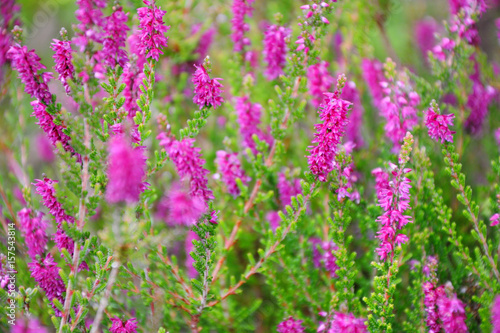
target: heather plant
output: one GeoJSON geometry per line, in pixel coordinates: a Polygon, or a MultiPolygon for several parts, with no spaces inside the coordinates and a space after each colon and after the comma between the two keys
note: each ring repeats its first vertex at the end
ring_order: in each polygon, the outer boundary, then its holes
{"type": "Polygon", "coordinates": [[[500,332],[500,129],[499,0],[402,1],[269,0],[166,1],[158,0],[83,0],[58,2],[51,17],[48,27],[29,20],[44,10],[44,4],[26,0],[0,0],[0,291],[2,332],[115,333],[156,332],[273,332],[285,333],[388,332],[500,332]]]}

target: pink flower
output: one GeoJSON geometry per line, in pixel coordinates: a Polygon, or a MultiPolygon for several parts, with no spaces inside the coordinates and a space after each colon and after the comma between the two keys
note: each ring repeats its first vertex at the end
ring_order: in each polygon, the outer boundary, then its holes
{"type": "Polygon", "coordinates": [[[311,238],[310,241],[312,245],[313,249],[313,263],[316,268],[323,268],[327,272],[329,276],[333,278],[337,277],[336,272],[339,268],[336,262],[336,258],[333,253],[335,251],[339,248],[333,241],[323,241],[317,238],[311,238]]]}
{"type": "Polygon", "coordinates": [[[438,298],[437,303],[438,308],[439,312],[439,317],[442,322],[442,327],[445,333],[465,333],[469,331],[465,323],[466,316],[465,307],[463,303],[457,298],[456,294],[452,294],[451,297],[447,297],[445,294],[438,298]]]}
{"type": "Polygon", "coordinates": [[[490,219],[491,224],[489,225],[493,227],[494,226],[498,225],[500,222],[500,216],[497,212],[496,214],[492,215],[490,219]]]}
{"type": "Polygon", "coordinates": [[[138,16],[140,21],[139,26],[142,34],[140,48],[142,54],[146,55],[146,58],[152,58],[157,61],[159,60],[159,55],[163,53],[162,48],[167,47],[168,38],[163,34],[169,30],[170,26],[166,26],[163,21],[163,17],[166,12],[157,7],[154,0],[142,0],[149,7],[142,7],[137,10],[138,16]]]}
{"type": "Polygon", "coordinates": [[[108,147],[109,152],[107,173],[108,177],[108,182],[106,190],[106,200],[111,203],[117,203],[123,201],[130,203],[138,202],[141,192],[145,189],[144,179],[146,174],[146,160],[142,147],[137,147],[133,148],[124,135],[117,135],[111,138],[108,147]]]}
{"type": "Polygon", "coordinates": [[[249,25],[245,21],[245,16],[252,16],[253,9],[251,5],[255,0],[233,0],[232,8],[233,16],[231,20],[231,32],[231,39],[234,44],[234,51],[238,52],[242,51],[245,46],[250,45],[250,41],[245,35],[246,32],[249,31],[249,25]]]}
{"type": "Polygon", "coordinates": [[[278,175],[278,182],[277,186],[280,200],[282,209],[291,204],[291,198],[296,196],[302,193],[301,183],[299,179],[295,179],[291,181],[288,180],[283,172],[279,172],[278,175]]]}
{"type": "Polygon", "coordinates": [[[124,13],[122,7],[116,7],[113,13],[105,19],[104,33],[103,48],[100,55],[108,66],[114,69],[118,63],[123,68],[128,61],[127,53],[124,48],[126,43],[127,35],[127,31],[131,29],[127,26],[128,15],[124,13]]]}
{"type": "MultiPolygon", "coordinates": [[[[433,103],[425,114],[425,124],[428,129],[428,133],[431,138],[442,143],[446,141],[453,142],[453,134],[457,132],[450,131],[449,126],[453,126],[454,114],[443,115],[435,112],[434,109],[438,107],[433,103]]],[[[439,109],[436,110],[439,111],[439,109]]]]}
{"type": "Polygon", "coordinates": [[[352,105],[349,116],[349,122],[346,128],[346,140],[353,143],[358,148],[364,145],[363,137],[361,132],[363,120],[363,116],[364,110],[356,85],[353,81],[348,81],[343,89],[341,97],[346,100],[352,102],[352,105]]]}
{"type": "Polygon", "coordinates": [[[404,169],[403,166],[397,167],[392,164],[392,180],[387,184],[380,183],[377,192],[379,204],[385,212],[376,219],[381,224],[381,229],[376,233],[381,242],[380,246],[376,250],[382,261],[386,260],[389,254],[393,254],[394,247],[408,241],[408,237],[403,234],[398,234],[397,231],[402,229],[406,224],[411,222],[411,217],[407,215],[403,215],[406,210],[410,208],[410,180],[403,175],[411,171],[411,169],[404,169]]]}
{"type": "Polygon", "coordinates": [[[223,103],[224,101],[221,95],[222,91],[220,88],[224,87],[217,81],[223,79],[217,78],[211,79],[207,71],[203,65],[198,66],[194,65],[196,69],[195,73],[193,75],[192,81],[194,85],[194,93],[193,102],[199,106],[200,110],[204,107],[212,107],[215,109],[223,103]]]}
{"type": "Polygon", "coordinates": [[[132,318],[125,321],[123,321],[118,317],[112,317],[114,318],[110,318],[112,325],[110,329],[109,328],[110,333],[136,333],[137,331],[137,323],[135,318],[132,318]]]}
{"type": "Polygon", "coordinates": [[[424,58],[427,59],[428,52],[437,44],[436,40],[435,35],[440,29],[439,24],[432,18],[428,17],[424,19],[416,22],[414,29],[415,40],[418,47],[424,58]]]}
{"type": "Polygon", "coordinates": [[[25,92],[33,98],[36,98],[46,104],[52,103],[52,95],[48,89],[48,83],[52,78],[52,73],[48,72],[38,74],[39,69],[46,69],[46,67],[39,62],[41,60],[34,50],[28,51],[27,47],[17,44],[12,45],[7,53],[7,58],[11,60],[12,67],[19,73],[19,77],[25,86],[25,92]]]}
{"type": "Polygon", "coordinates": [[[489,110],[488,109],[490,104],[494,99],[497,93],[493,87],[483,85],[480,78],[479,66],[477,62],[475,64],[475,72],[470,77],[473,83],[472,91],[468,97],[467,106],[470,111],[469,117],[466,120],[464,126],[467,132],[473,135],[479,134],[482,130],[483,125],[489,110]]]}
{"type": "MultiPolygon", "coordinates": [[[[52,302],[54,299],[58,299],[64,305],[64,299],[63,294],[66,290],[65,284],[59,274],[59,268],[50,253],[40,262],[32,262],[27,264],[33,278],[38,284],[41,289],[45,292],[47,299],[52,302]]],[[[61,315],[60,311],[52,304],[57,316],[61,315]]]]}
{"type": "Polygon", "coordinates": [[[380,83],[384,81],[385,77],[383,71],[383,67],[379,60],[374,59],[372,60],[364,58],[362,61],[361,67],[362,75],[370,93],[372,97],[372,102],[374,106],[378,107],[382,99],[383,99],[384,93],[380,83]]]}
{"type": "Polygon", "coordinates": [[[331,90],[334,80],[328,71],[328,64],[325,60],[315,64],[308,67],[307,72],[307,80],[308,88],[309,92],[312,97],[312,103],[314,107],[318,108],[325,98],[325,93],[331,90]]]}
{"type": "Polygon", "coordinates": [[[500,295],[497,295],[494,300],[492,304],[491,311],[491,321],[493,328],[493,329],[492,333],[500,333],[500,295]]]}
{"type": "Polygon", "coordinates": [[[283,69],[286,63],[286,56],[287,50],[286,39],[291,35],[291,30],[281,26],[271,25],[265,33],[264,42],[264,52],[263,50],[264,61],[268,64],[264,74],[268,80],[273,80],[283,73],[283,69]]]}
{"type": "Polygon", "coordinates": [[[240,179],[243,185],[247,185],[250,180],[250,177],[246,176],[236,153],[228,153],[224,151],[220,150],[216,154],[216,158],[215,162],[217,166],[219,174],[221,174],[222,180],[225,184],[227,188],[228,193],[236,197],[240,194],[240,190],[237,185],[236,180],[237,178],[240,179]]]}
{"type": "Polygon", "coordinates": [[[132,119],[140,109],[137,104],[137,99],[138,101],[140,91],[140,87],[142,83],[145,76],[141,68],[138,67],[136,63],[132,62],[125,65],[124,70],[122,77],[122,82],[126,84],[123,94],[125,98],[124,108],[128,113],[129,119],[132,119]]]}
{"type": "Polygon", "coordinates": [[[56,125],[54,122],[54,117],[46,111],[46,106],[38,100],[31,102],[34,112],[33,110],[32,116],[36,117],[38,121],[37,123],[40,127],[47,135],[48,138],[55,147],[57,147],[57,142],[60,142],[65,150],[70,152],[74,152],[74,151],[69,142],[72,139],[64,133],[65,127],[62,125],[56,125]]]}
{"type": "Polygon", "coordinates": [[[37,150],[38,155],[42,161],[49,163],[55,160],[54,148],[50,141],[46,136],[42,134],[38,134],[35,139],[37,150]]]}
{"type": "Polygon", "coordinates": [[[348,119],[347,115],[349,107],[352,103],[339,98],[341,91],[337,91],[334,93],[325,93],[325,99],[319,108],[320,117],[321,123],[315,125],[316,132],[312,143],[317,143],[318,145],[308,147],[309,155],[307,157],[310,170],[320,181],[325,182],[329,173],[334,169],[335,157],[338,151],[338,147],[345,132],[346,125],[348,124],[348,119]]]}
{"type": "Polygon", "coordinates": [[[255,133],[260,140],[265,140],[264,134],[258,127],[261,121],[261,114],[262,106],[257,103],[251,103],[249,97],[246,96],[242,97],[236,97],[235,100],[236,104],[235,107],[239,125],[240,129],[240,134],[242,139],[242,143],[243,147],[252,149],[253,154],[257,154],[257,148],[255,142],[252,137],[255,133]]]}
{"type": "Polygon", "coordinates": [[[157,138],[160,142],[159,144],[163,147],[174,164],[181,179],[187,181],[190,187],[190,195],[194,197],[200,197],[207,203],[214,198],[212,192],[208,187],[208,183],[207,176],[209,171],[204,168],[205,160],[201,158],[201,149],[194,147],[194,139],[186,138],[180,141],[167,135],[166,133],[160,133],[157,138]]]}
{"type": "Polygon", "coordinates": [[[31,209],[23,208],[18,214],[21,234],[23,235],[26,246],[28,249],[28,254],[34,261],[37,255],[43,256],[41,255],[45,252],[45,247],[48,241],[48,237],[46,232],[47,224],[42,218],[43,214],[39,213],[36,217],[31,217],[32,212],[31,209]]]}
{"type": "Polygon", "coordinates": [[[76,34],[75,43],[76,45],[80,46],[80,51],[83,51],[90,41],[98,43],[102,43],[102,31],[105,21],[103,17],[102,8],[105,8],[107,4],[105,0],[77,0],[76,3],[78,8],[75,12],[75,16],[80,22],[77,26],[78,29],[76,34]]]}
{"type": "Polygon", "coordinates": [[[438,333],[441,329],[441,325],[439,321],[439,316],[437,310],[437,300],[439,295],[434,285],[431,282],[427,281],[423,284],[424,299],[425,311],[427,315],[426,318],[426,322],[429,332],[433,332],[438,333]]]}
{"type": "Polygon", "coordinates": [[[272,230],[274,231],[280,226],[281,222],[281,218],[278,212],[276,211],[269,211],[266,215],[266,219],[268,222],[272,230]]]}
{"type": "Polygon", "coordinates": [[[48,333],[49,331],[42,325],[40,323],[37,319],[32,316],[28,317],[29,318],[24,317],[20,318],[16,318],[16,324],[11,326],[11,328],[10,333],[48,333]]]}
{"type": "Polygon", "coordinates": [[[305,330],[302,325],[302,321],[300,320],[295,320],[291,315],[289,318],[281,322],[277,327],[277,332],[280,333],[301,333],[305,332],[305,330]]]}
{"type": "Polygon", "coordinates": [[[51,47],[54,51],[53,59],[55,60],[55,65],[54,70],[59,74],[58,78],[63,85],[67,94],[70,94],[71,91],[68,83],[67,82],[68,79],[74,79],[74,67],[72,63],[72,56],[71,43],[70,41],[60,40],[54,39],[51,47]]]}
{"type": "Polygon", "coordinates": [[[201,216],[206,210],[206,206],[204,200],[201,198],[192,196],[188,193],[182,190],[180,186],[176,184],[171,189],[166,197],[160,203],[158,208],[159,216],[170,226],[180,225],[191,226],[196,223],[201,216]]]}
{"type": "Polygon", "coordinates": [[[334,318],[331,323],[330,329],[327,333],[368,333],[364,319],[360,319],[355,317],[352,313],[347,314],[339,312],[335,312],[334,318]]]}

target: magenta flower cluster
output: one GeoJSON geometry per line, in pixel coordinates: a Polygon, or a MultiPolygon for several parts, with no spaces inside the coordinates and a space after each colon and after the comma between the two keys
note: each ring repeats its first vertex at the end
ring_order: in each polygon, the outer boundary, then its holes
{"type": "Polygon", "coordinates": [[[411,217],[404,214],[406,210],[410,209],[409,200],[410,202],[410,180],[404,176],[411,171],[411,169],[399,167],[391,163],[390,165],[392,178],[390,182],[386,184],[380,182],[376,192],[379,196],[379,201],[378,205],[384,210],[384,214],[378,217],[377,220],[381,225],[381,229],[376,233],[381,242],[380,246],[377,248],[377,252],[383,262],[388,259],[389,254],[394,254],[394,246],[408,242],[408,237],[402,233],[398,233],[405,225],[411,222],[411,217]]]}
{"type": "Polygon", "coordinates": [[[67,94],[70,94],[71,90],[68,83],[68,79],[74,79],[74,67],[72,63],[72,55],[71,42],[66,40],[60,40],[54,39],[51,47],[55,53],[53,56],[55,63],[54,70],[59,74],[58,78],[63,85],[67,94]]]}
{"type": "Polygon", "coordinates": [[[190,195],[194,197],[200,197],[206,204],[214,198],[212,191],[208,187],[208,183],[207,176],[209,171],[204,168],[205,161],[201,157],[200,148],[194,147],[194,139],[186,138],[180,141],[170,136],[165,133],[161,133],[158,137],[159,143],[165,150],[176,167],[178,173],[181,180],[188,182],[190,189],[190,195]]]}
{"type": "Polygon", "coordinates": [[[128,61],[128,57],[125,48],[127,36],[127,31],[130,30],[127,24],[128,18],[127,14],[123,11],[122,7],[117,7],[113,13],[108,17],[106,18],[104,28],[105,36],[103,40],[103,48],[100,55],[105,63],[113,69],[117,65],[124,67],[128,61]]]}
{"type": "Polygon", "coordinates": [[[32,214],[35,215],[32,210],[27,208],[23,208],[22,210],[18,212],[19,221],[21,234],[23,235],[26,246],[28,250],[28,254],[32,260],[36,260],[36,255],[42,256],[45,250],[48,241],[48,237],[46,232],[47,226],[47,222],[43,220],[43,215],[40,213],[36,214],[36,216],[32,216],[32,214]]]}
{"type": "Polygon", "coordinates": [[[311,173],[317,177],[319,181],[326,182],[329,173],[333,170],[335,162],[335,157],[338,151],[338,147],[345,132],[345,128],[348,123],[347,113],[351,103],[340,98],[341,90],[334,93],[325,93],[325,99],[319,108],[319,111],[321,123],[315,125],[316,132],[312,144],[317,143],[317,146],[308,146],[309,155],[307,156],[309,166],[311,173]]]}
{"type": "Polygon", "coordinates": [[[234,51],[239,52],[243,50],[245,46],[250,45],[250,41],[245,35],[246,32],[249,31],[249,25],[245,21],[245,16],[252,16],[253,9],[251,5],[255,0],[233,0],[232,9],[233,17],[231,20],[232,27],[231,30],[232,31],[231,38],[234,44],[234,51]]]}
{"type": "Polygon", "coordinates": [[[17,70],[20,79],[25,86],[25,92],[33,98],[35,98],[46,104],[52,104],[52,96],[48,88],[48,84],[52,77],[52,73],[48,72],[44,72],[38,75],[38,71],[46,68],[40,61],[40,57],[35,52],[35,50],[28,51],[27,46],[22,46],[18,44],[12,45],[7,53],[7,57],[11,62],[13,68],[17,70]]]}
{"type": "Polygon", "coordinates": [[[194,93],[193,102],[199,106],[200,110],[204,107],[212,107],[215,109],[223,103],[224,101],[221,95],[222,91],[221,89],[223,86],[218,81],[223,79],[217,78],[211,79],[206,69],[203,65],[198,66],[194,65],[196,69],[193,75],[192,80],[194,87],[194,93]]]}
{"type": "Polygon", "coordinates": [[[302,321],[300,320],[295,320],[291,315],[290,317],[280,323],[277,327],[277,332],[280,333],[303,333],[306,331],[305,330],[302,325],[302,321]]]}
{"type": "MultiPolygon", "coordinates": [[[[27,264],[33,278],[38,284],[40,288],[44,291],[47,298],[51,302],[55,299],[59,300],[62,305],[64,302],[63,294],[66,290],[65,284],[59,274],[59,268],[50,253],[40,262],[35,261],[27,264]]],[[[53,305],[56,315],[60,316],[60,311],[53,305]]]]}
{"type": "MultiPolygon", "coordinates": [[[[330,320],[326,322],[322,322],[318,328],[317,332],[320,333],[368,333],[368,331],[364,319],[357,318],[351,313],[348,314],[340,312],[335,312],[330,320]]],[[[327,316],[326,312],[321,312],[320,315],[327,316]]]]}
{"type": "Polygon", "coordinates": [[[170,27],[165,25],[163,21],[163,16],[167,13],[156,6],[155,0],[143,0],[144,4],[149,7],[142,7],[137,10],[137,13],[140,21],[139,26],[141,33],[141,45],[140,43],[141,54],[144,54],[148,58],[152,58],[157,61],[159,60],[159,55],[163,54],[162,49],[167,46],[168,38],[164,35],[170,27]]]}
{"type": "Polygon", "coordinates": [[[108,202],[113,203],[124,202],[129,203],[133,203],[138,201],[141,193],[145,190],[146,186],[144,180],[146,173],[146,159],[142,147],[133,147],[123,134],[112,137],[109,143],[108,170],[108,182],[106,190],[106,198],[108,202]]]}
{"type": "Polygon", "coordinates": [[[240,133],[242,141],[242,145],[246,148],[250,148],[253,154],[257,154],[257,149],[255,141],[253,139],[254,133],[261,141],[266,139],[263,132],[258,127],[261,121],[261,115],[262,107],[260,104],[251,102],[248,96],[235,98],[235,108],[240,129],[240,133]]]}
{"type": "Polygon", "coordinates": [[[192,196],[182,188],[180,184],[174,184],[164,199],[160,203],[158,209],[158,217],[165,221],[170,226],[181,225],[190,226],[196,223],[201,216],[205,213],[207,208],[203,199],[197,196],[192,196]]]}
{"type": "MultiPolygon", "coordinates": [[[[428,133],[431,138],[442,143],[446,141],[453,143],[453,134],[456,133],[448,128],[453,125],[454,114],[449,114],[445,115],[437,113],[431,105],[425,114],[425,124],[428,129],[428,133]]],[[[437,111],[439,112],[439,108],[437,111]]]]}
{"type": "Polygon", "coordinates": [[[216,154],[216,158],[215,162],[217,166],[218,171],[223,182],[227,188],[227,192],[235,197],[236,197],[240,194],[240,190],[237,185],[236,179],[240,179],[243,185],[247,185],[251,179],[247,176],[241,166],[241,163],[238,157],[237,153],[229,153],[220,149],[216,154]]]}
{"type": "Polygon", "coordinates": [[[308,67],[307,72],[307,81],[309,93],[312,97],[311,101],[314,107],[319,107],[325,98],[325,93],[330,91],[334,82],[334,78],[330,74],[328,70],[328,64],[326,61],[322,61],[308,67]]]}
{"type": "Polygon", "coordinates": [[[109,328],[110,333],[136,333],[137,331],[137,323],[135,318],[132,318],[124,321],[117,317],[113,317],[109,319],[111,320],[112,324],[111,328],[109,328]]]}
{"type": "Polygon", "coordinates": [[[270,25],[265,33],[264,42],[264,49],[263,51],[264,61],[268,64],[264,74],[268,80],[273,80],[283,73],[283,69],[286,63],[286,56],[288,49],[287,50],[286,39],[291,35],[291,30],[282,26],[274,25],[270,25]]]}

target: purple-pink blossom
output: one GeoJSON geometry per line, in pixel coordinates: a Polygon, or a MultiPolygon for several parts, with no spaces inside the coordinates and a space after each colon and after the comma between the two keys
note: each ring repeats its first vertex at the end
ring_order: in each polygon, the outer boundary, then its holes
{"type": "Polygon", "coordinates": [[[193,75],[192,80],[194,87],[194,93],[193,102],[199,106],[200,110],[204,107],[212,107],[215,109],[223,103],[224,101],[221,95],[222,91],[221,89],[223,86],[218,81],[223,79],[217,78],[211,79],[206,69],[203,65],[198,66],[194,65],[196,69],[193,75]]]}
{"type": "Polygon", "coordinates": [[[206,211],[206,206],[203,199],[195,196],[192,196],[187,192],[178,184],[174,184],[165,198],[160,201],[158,208],[158,216],[165,221],[167,225],[172,226],[178,225],[191,226],[195,224],[198,220],[206,211]]]}
{"type": "Polygon", "coordinates": [[[380,102],[379,108],[380,114],[387,120],[384,128],[386,136],[393,142],[393,151],[397,151],[406,133],[418,124],[417,110],[417,106],[420,102],[420,97],[416,92],[412,91],[410,87],[407,83],[389,78],[389,81],[385,81],[381,83],[385,97],[380,102]]]}
{"type": "Polygon", "coordinates": [[[302,187],[301,189],[300,179],[293,179],[289,181],[284,173],[280,172],[278,175],[278,181],[277,186],[281,207],[284,208],[289,205],[291,205],[291,198],[296,196],[302,193],[302,187]]]}
{"type": "Polygon", "coordinates": [[[333,252],[337,250],[338,246],[332,241],[323,241],[317,238],[311,238],[310,243],[312,244],[313,256],[312,260],[315,267],[324,269],[327,272],[329,276],[333,278],[337,277],[336,272],[340,267],[337,265],[337,261],[333,252]]]}
{"type": "Polygon", "coordinates": [[[493,327],[493,329],[492,333],[500,333],[500,295],[497,295],[494,300],[491,307],[491,323],[493,327]]]}
{"type": "Polygon", "coordinates": [[[364,141],[361,130],[362,129],[364,108],[363,107],[359,93],[355,83],[352,81],[348,81],[343,89],[341,97],[346,100],[351,102],[352,106],[349,115],[349,122],[346,128],[346,141],[351,142],[354,144],[357,149],[364,145],[364,141]]]}
{"type": "Polygon", "coordinates": [[[103,48],[100,55],[106,64],[114,69],[117,64],[123,68],[128,61],[128,57],[125,48],[127,36],[127,31],[131,29],[126,24],[128,20],[128,15],[123,11],[122,7],[116,7],[113,13],[105,19],[104,31],[103,48]]]}
{"type": "Polygon", "coordinates": [[[68,83],[68,79],[74,79],[74,67],[72,63],[72,55],[71,42],[66,40],[62,40],[53,39],[53,44],[52,42],[51,47],[55,53],[54,52],[53,58],[55,62],[54,70],[59,74],[58,78],[63,85],[67,94],[70,94],[71,90],[68,83]]]}
{"type": "Polygon", "coordinates": [[[39,213],[35,215],[31,210],[32,209],[24,208],[18,212],[19,221],[21,234],[23,235],[26,246],[28,250],[28,254],[34,261],[37,255],[41,255],[45,252],[45,247],[48,241],[48,237],[46,232],[47,226],[47,222],[43,220],[43,214],[39,213]]]}
{"type": "Polygon", "coordinates": [[[476,62],[475,67],[475,73],[470,76],[473,84],[471,93],[468,95],[467,106],[470,111],[469,115],[465,122],[464,126],[467,132],[473,135],[476,135],[481,133],[484,122],[488,114],[488,109],[490,104],[493,100],[497,93],[494,88],[490,86],[486,86],[481,82],[479,68],[479,66],[476,62]]]}
{"type": "MultiPolygon", "coordinates": [[[[426,324],[429,332],[433,332],[438,333],[441,329],[441,325],[439,319],[437,304],[438,296],[443,292],[436,290],[438,289],[430,281],[426,281],[423,285],[424,301],[426,316],[426,324]]],[[[439,288],[443,287],[438,287],[439,288]]]]}
{"type": "Polygon", "coordinates": [[[328,333],[368,333],[368,331],[364,319],[357,318],[351,313],[348,314],[340,312],[336,312],[330,325],[330,330],[329,328],[328,333]]]}
{"type": "Polygon", "coordinates": [[[107,173],[108,177],[108,182],[106,190],[106,200],[111,203],[125,202],[129,203],[133,203],[138,201],[141,193],[145,190],[144,180],[146,173],[146,160],[142,147],[136,147],[134,148],[124,135],[117,135],[111,138],[108,148],[109,151],[107,173]]]}
{"type": "Polygon", "coordinates": [[[370,59],[364,58],[361,64],[362,75],[365,82],[372,97],[372,102],[374,106],[378,107],[380,103],[384,96],[384,93],[380,83],[385,80],[383,69],[381,62],[375,59],[370,59]]]}
{"type": "Polygon", "coordinates": [[[11,325],[10,333],[49,333],[48,329],[43,326],[38,320],[32,315],[28,317],[16,318],[16,322],[15,325],[11,325]]]}
{"type": "Polygon", "coordinates": [[[194,265],[195,261],[194,259],[190,254],[195,248],[193,242],[193,240],[199,240],[199,238],[196,233],[191,230],[188,230],[186,236],[184,245],[186,253],[186,257],[185,264],[187,271],[187,276],[191,279],[193,279],[197,277],[198,273],[195,268],[194,265]]]}
{"type": "Polygon", "coordinates": [[[128,118],[133,119],[138,111],[140,110],[137,104],[137,100],[139,97],[140,91],[140,87],[142,83],[145,76],[141,68],[138,67],[136,62],[130,62],[125,65],[122,77],[122,82],[126,84],[123,94],[125,98],[125,102],[123,106],[128,113],[128,118]]]}
{"type": "Polygon", "coordinates": [[[48,138],[54,147],[57,147],[57,142],[60,142],[62,146],[65,150],[71,152],[75,152],[69,142],[72,139],[64,132],[65,128],[63,125],[56,125],[54,122],[54,117],[46,111],[46,107],[43,103],[38,100],[30,102],[33,108],[32,116],[36,117],[38,121],[37,123],[40,127],[46,134],[48,138]]]}
{"type": "Polygon", "coordinates": [[[216,158],[215,162],[217,166],[218,171],[223,182],[226,186],[228,193],[236,197],[240,194],[240,190],[237,185],[236,179],[240,179],[243,185],[247,185],[250,180],[250,177],[246,176],[244,171],[241,166],[241,163],[238,157],[237,153],[229,153],[222,150],[216,151],[216,158]]]}
{"type": "Polygon", "coordinates": [[[330,74],[328,70],[328,64],[326,61],[322,61],[308,67],[307,72],[307,81],[309,93],[312,97],[312,103],[314,107],[318,108],[325,98],[325,93],[330,91],[334,82],[334,78],[330,74]]]}
{"type": "Polygon", "coordinates": [[[245,46],[250,45],[250,41],[245,35],[246,32],[249,31],[249,25],[245,21],[245,16],[252,16],[253,9],[251,5],[255,0],[233,0],[232,9],[233,16],[231,20],[231,39],[234,44],[234,51],[239,52],[243,50],[245,46]]]}
{"type": "Polygon", "coordinates": [[[28,51],[27,46],[22,46],[18,44],[12,45],[7,53],[7,58],[11,60],[12,67],[17,71],[21,80],[25,86],[25,92],[33,98],[36,98],[46,104],[52,103],[52,95],[48,89],[48,83],[52,78],[52,73],[48,72],[44,72],[38,75],[38,71],[47,68],[40,63],[40,58],[33,49],[28,51]]]}
{"type": "Polygon", "coordinates": [[[381,242],[376,251],[382,261],[386,261],[390,253],[393,255],[395,246],[408,242],[408,237],[397,231],[403,229],[406,224],[411,223],[411,216],[404,214],[406,210],[410,209],[410,180],[404,176],[412,170],[402,167],[398,167],[394,164],[390,164],[392,178],[387,187],[378,189],[379,200],[378,204],[384,211],[383,215],[379,216],[377,219],[381,226],[380,230],[377,233],[377,237],[381,242]]]}
{"type": "Polygon", "coordinates": [[[463,303],[457,298],[456,294],[453,294],[449,297],[444,294],[438,298],[437,303],[439,313],[439,317],[442,322],[442,327],[445,333],[465,333],[469,331],[465,323],[466,317],[465,307],[463,303]]]}
{"type": "Polygon", "coordinates": [[[257,149],[256,144],[252,137],[255,133],[260,140],[265,140],[264,134],[258,127],[261,121],[261,115],[262,107],[260,104],[251,102],[248,96],[242,97],[235,97],[235,108],[237,116],[238,123],[240,128],[240,133],[243,147],[251,149],[253,154],[257,154],[257,149]]]}
{"type": "Polygon", "coordinates": [[[424,58],[427,59],[428,53],[436,44],[436,39],[435,35],[441,28],[434,18],[427,17],[427,18],[416,22],[414,29],[415,40],[418,47],[424,58]]]}
{"type": "Polygon", "coordinates": [[[453,125],[454,114],[449,114],[445,115],[436,113],[440,111],[434,103],[425,113],[425,124],[428,129],[428,133],[431,138],[439,142],[443,143],[446,141],[453,143],[453,134],[456,133],[448,128],[453,125]],[[437,108],[437,110],[433,109],[437,108]]]}
{"type": "Polygon", "coordinates": [[[288,50],[287,48],[286,39],[291,35],[291,30],[282,26],[274,25],[270,25],[265,33],[264,42],[264,48],[263,52],[264,60],[267,64],[267,66],[264,75],[268,80],[273,80],[283,73],[283,69],[286,63],[286,54],[288,50]]]}
{"type": "Polygon", "coordinates": [[[75,16],[80,22],[77,26],[75,41],[75,44],[79,46],[82,52],[90,42],[102,43],[102,30],[105,23],[102,10],[107,5],[105,0],[77,0],[76,3],[78,8],[75,12],[75,16]]]}
{"type": "Polygon", "coordinates": [[[500,222],[500,215],[497,213],[495,213],[495,214],[491,216],[490,221],[490,226],[493,226],[491,227],[498,225],[500,222]]]}
{"type": "Polygon", "coordinates": [[[214,198],[212,191],[208,187],[208,183],[207,176],[209,171],[204,168],[205,161],[202,157],[200,148],[194,147],[194,139],[186,138],[180,141],[164,133],[160,133],[157,138],[160,142],[158,143],[163,147],[174,164],[181,180],[187,181],[190,187],[190,195],[202,198],[207,203],[214,198]]]}
{"type": "Polygon", "coordinates": [[[280,333],[301,333],[305,332],[305,330],[302,325],[302,320],[297,320],[290,316],[285,320],[280,323],[277,327],[277,332],[280,333]]]}
{"type": "Polygon", "coordinates": [[[163,16],[167,13],[156,6],[155,0],[143,0],[143,3],[149,7],[142,7],[137,9],[138,16],[140,21],[139,28],[141,31],[141,42],[140,47],[142,55],[143,53],[148,58],[152,58],[157,61],[159,60],[159,55],[163,54],[162,49],[167,46],[168,37],[165,37],[165,32],[169,30],[170,26],[166,26],[163,21],[163,16]]]}
{"type": "Polygon", "coordinates": [[[136,333],[137,331],[137,323],[136,318],[132,318],[127,320],[123,320],[118,317],[114,317],[110,318],[112,324],[111,328],[109,328],[110,333],[136,333]]]}
{"type": "Polygon", "coordinates": [[[307,157],[309,166],[311,173],[317,177],[320,181],[325,182],[329,173],[333,170],[335,162],[335,157],[338,151],[338,147],[345,132],[345,128],[348,123],[347,113],[349,108],[352,103],[340,98],[341,90],[334,93],[325,93],[325,99],[319,108],[318,112],[320,116],[321,123],[315,125],[316,132],[312,141],[313,144],[317,143],[317,145],[308,147],[309,154],[307,157]]]}
{"type": "MultiPolygon", "coordinates": [[[[48,300],[53,302],[53,299],[58,299],[63,305],[64,301],[63,293],[67,290],[59,274],[59,268],[50,253],[41,261],[28,263],[29,269],[33,278],[38,284],[40,288],[44,291],[48,300]]],[[[52,304],[57,316],[61,315],[60,311],[52,304]]]]}

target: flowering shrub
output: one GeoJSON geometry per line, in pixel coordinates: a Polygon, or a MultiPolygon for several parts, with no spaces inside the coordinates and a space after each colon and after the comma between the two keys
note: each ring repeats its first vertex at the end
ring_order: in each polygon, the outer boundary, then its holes
{"type": "Polygon", "coordinates": [[[289,333],[312,332],[500,332],[500,117],[500,67],[494,54],[500,46],[499,0],[449,0],[447,14],[413,10],[426,2],[304,0],[128,1],[76,0],[73,24],[34,44],[28,18],[30,1],[0,0],[0,231],[0,296],[4,313],[0,318],[1,332],[272,332],[289,333]],[[400,20],[406,10],[423,14],[415,20],[400,20]]]}

